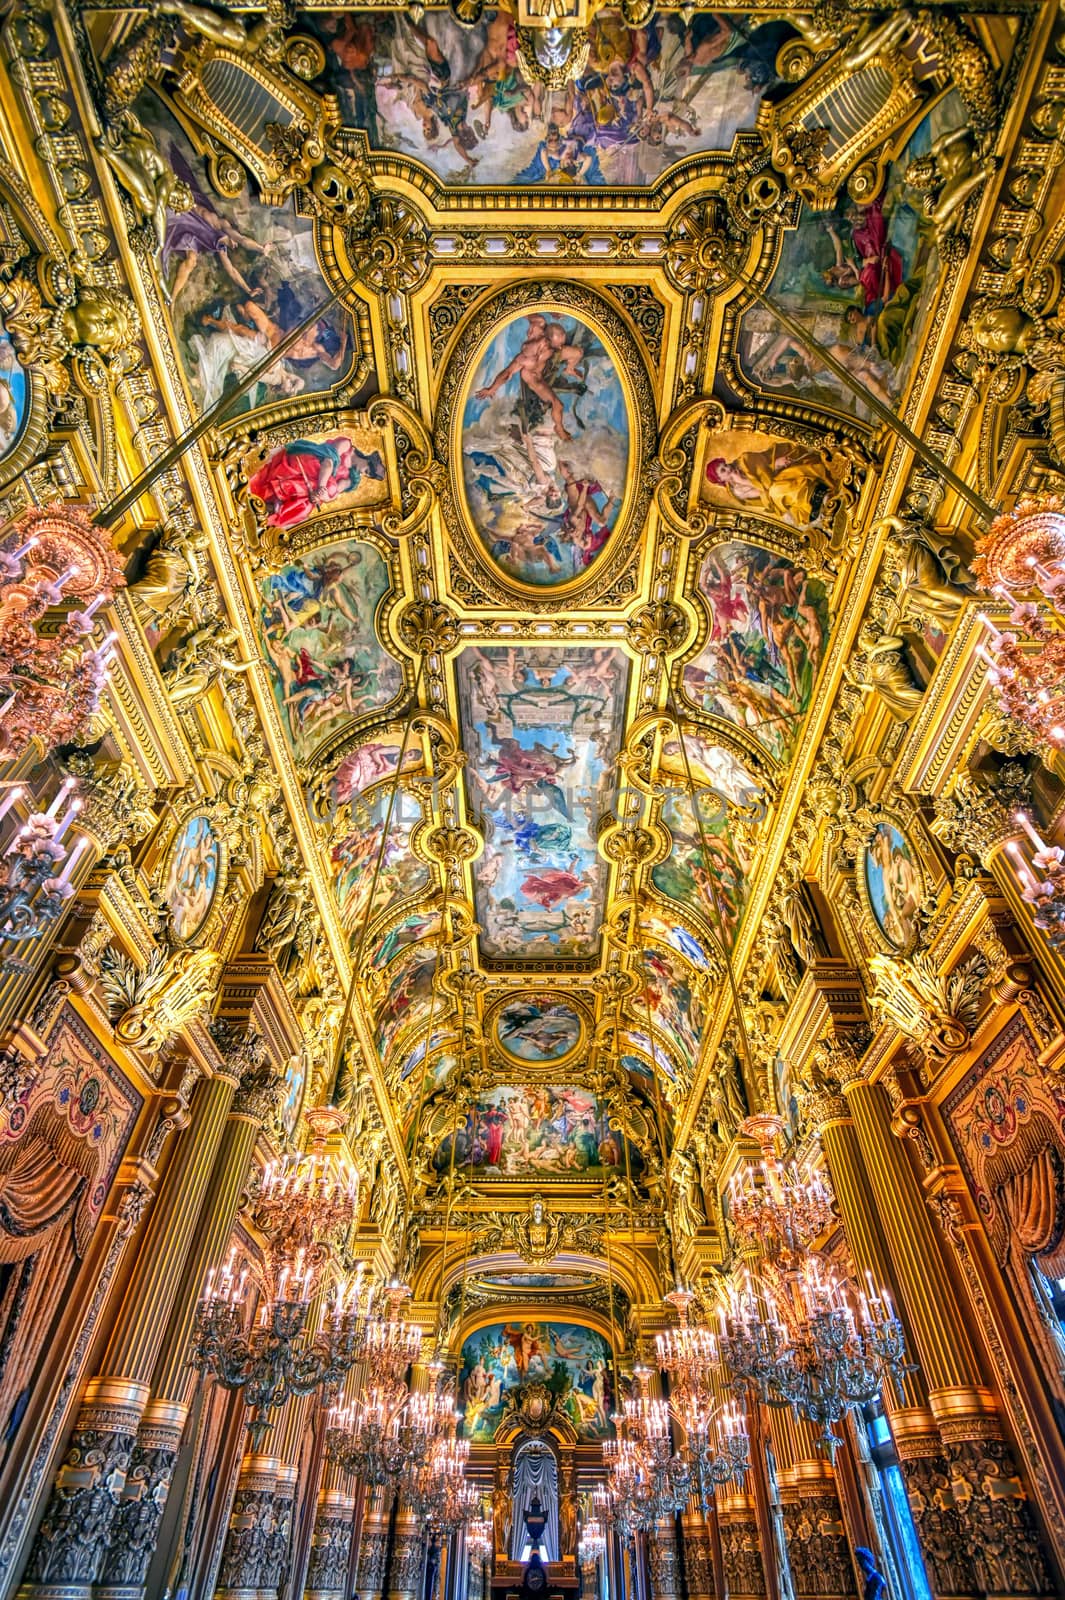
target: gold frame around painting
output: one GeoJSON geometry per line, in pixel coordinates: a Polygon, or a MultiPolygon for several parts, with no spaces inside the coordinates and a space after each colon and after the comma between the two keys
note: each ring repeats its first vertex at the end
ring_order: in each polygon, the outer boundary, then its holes
{"type": "Polygon", "coordinates": [[[622,314],[601,295],[582,284],[539,275],[533,279],[507,283],[472,309],[454,342],[438,391],[434,419],[435,454],[452,468],[440,487],[440,508],[457,560],[490,601],[512,605],[519,595],[527,610],[556,613],[563,602],[592,605],[615,583],[627,564],[646,522],[653,486],[644,465],[651,454],[658,427],[655,395],[641,345],[622,314]],[[606,548],[585,572],[554,587],[536,587],[503,572],[491,558],[473,524],[462,485],[461,446],[464,407],[476,365],[491,339],[507,322],[534,309],[579,316],[600,339],[612,359],[625,399],[629,430],[628,477],[623,504],[606,548]]]}

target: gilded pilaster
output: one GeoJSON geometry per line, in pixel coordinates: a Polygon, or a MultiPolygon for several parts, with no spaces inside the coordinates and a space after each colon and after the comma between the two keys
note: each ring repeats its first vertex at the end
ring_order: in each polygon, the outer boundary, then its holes
{"type": "Polygon", "coordinates": [[[716,1593],[712,1545],[710,1529],[699,1505],[692,1501],[681,1517],[683,1545],[685,1583],[688,1600],[713,1600],[716,1593]]]}
{"type": "Polygon", "coordinates": [[[759,1535],[756,1504],[753,1497],[745,1493],[733,1493],[718,1499],[720,1532],[723,1566],[727,1592],[731,1600],[765,1600],[767,1593],[765,1572],[759,1535]]]}
{"type": "MultiPolygon", "coordinates": [[[[97,1594],[135,1600],[142,1594],[159,1540],[194,1377],[188,1362],[190,1337],[196,1308],[208,1271],[220,1264],[227,1248],[242,1191],[245,1186],[260,1123],[269,1110],[276,1087],[276,1075],[265,1070],[260,1060],[246,1067],[229,1107],[201,1206],[191,1208],[195,1226],[155,1368],[153,1394],[131,1456],[128,1491],[124,1495],[113,1524],[97,1594]]],[[[223,1084],[232,1080],[221,1078],[213,1081],[223,1084]]]]}
{"type": "Polygon", "coordinates": [[[389,1539],[389,1502],[384,1489],[373,1489],[364,1517],[359,1546],[356,1579],[356,1593],[359,1600],[379,1600],[384,1591],[389,1539]]]}
{"type": "Polygon", "coordinates": [[[910,1454],[905,1438],[897,1435],[913,1509],[937,1595],[1052,1595],[1054,1588],[1031,1507],[1002,1427],[995,1397],[985,1385],[981,1363],[971,1341],[942,1255],[939,1236],[902,1144],[892,1133],[890,1105],[883,1088],[856,1079],[844,1089],[864,1155],[877,1213],[881,1217],[914,1350],[929,1391],[929,1405],[941,1443],[941,1452],[910,1454]]]}
{"type": "MultiPolygon", "coordinates": [[[[49,1572],[48,1588],[58,1583],[79,1594],[101,1578],[113,1528],[123,1502],[132,1506],[122,1543],[133,1540],[143,1552],[150,1533],[139,1507],[146,1476],[165,1493],[173,1458],[168,1445],[161,1443],[155,1423],[126,1498],[125,1486],[141,1417],[150,1394],[150,1380],[177,1289],[180,1271],[197,1220],[199,1199],[208,1180],[235,1086],[233,1079],[222,1075],[200,1083],[194,1103],[191,1125],[179,1139],[154,1206],[99,1377],[91,1383],[31,1554],[23,1593],[39,1594],[39,1573],[49,1572]],[[99,1434],[100,1394],[121,1395],[121,1427],[109,1433],[107,1446],[91,1442],[99,1434]],[[74,1539],[56,1533],[60,1527],[77,1531],[74,1539]],[[92,1483],[83,1482],[87,1466],[95,1473],[92,1483]]],[[[135,1565],[124,1549],[117,1554],[111,1581],[123,1587],[135,1565]]]]}

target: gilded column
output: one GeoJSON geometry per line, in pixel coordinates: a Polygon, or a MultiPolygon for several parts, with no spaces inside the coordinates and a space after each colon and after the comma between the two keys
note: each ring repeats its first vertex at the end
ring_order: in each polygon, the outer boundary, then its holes
{"type": "MultiPolygon", "coordinates": [[[[916,1359],[917,1346],[909,1299],[894,1264],[882,1220],[882,1199],[872,1188],[846,1085],[856,1086],[860,1080],[860,1059],[844,1037],[821,1049],[815,1059],[812,1088],[808,1083],[803,1108],[819,1133],[851,1253],[860,1278],[868,1272],[877,1288],[890,1290],[905,1329],[910,1360],[916,1359]]],[[[931,1409],[923,1367],[900,1379],[901,1402],[889,1384],[883,1394],[934,1596],[966,1595],[972,1592],[972,1576],[963,1546],[960,1518],[949,1493],[949,1471],[936,1421],[931,1409]]]]}
{"type": "MultiPolygon", "coordinates": [[[[189,1397],[194,1378],[188,1363],[189,1344],[196,1309],[209,1269],[219,1267],[229,1243],[241,1195],[245,1187],[259,1128],[277,1100],[278,1076],[252,1035],[244,1035],[238,1047],[225,1050],[231,1071],[243,1068],[200,1205],[190,1207],[194,1229],[155,1367],[151,1393],[131,1455],[126,1486],[110,1531],[97,1600],[140,1600],[157,1546],[187,1414],[189,1397]]],[[[223,1034],[227,1046],[234,1042],[223,1034]]]]}
{"type": "MultiPolygon", "coordinates": [[[[177,1141],[135,1262],[118,1321],[98,1377],[90,1382],[29,1559],[21,1592],[25,1597],[51,1595],[61,1589],[65,1600],[87,1594],[100,1577],[113,1526],[122,1499],[139,1426],[150,1396],[150,1381],[198,1213],[198,1203],[208,1180],[236,1083],[229,1076],[219,1076],[201,1082],[196,1094],[190,1126],[177,1141]]],[[[152,1427],[167,1426],[163,1416],[155,1416],[152,1427]]],[[[147,1454],[157,1447],[153,1432],[147,1454]]]]}
{"type": "Polygon", "coordinates": [[[384,1489],[374,1488],[364,1516],[359,1546],[356,1580],[356,1592],[359,1600],[381,1600],[384,1590],[389,1540],[390,1502],[384,1489]]]}
{"type": "Polygon", "coordinates": [[[756,1505],[753,1497],[745,1492],[719,1495],[718,1514],[724,1573],[729,1600],[766,1600],[767,1590],[758,1526],[756,1505]]]}
{"type": "Polygon", "coordinates": [[[687,1600],[714,1600],[716,1592],[710,1531],[697,1499],[693,1496],[681,1519],[687,1600]]]}
{"type": "Polygon", "coordinates": [[[831,1462],[819,1452],[816,1433],[811,1424],[783,1409],[770,1409],[769,1420],[778,1467],[777,1475],[789,1567],[797,1600],[855,1600],[857,1592],[855,1570],[848,1545],[839,1490],[831,1462]]]}
{"type": "MultiPolygon", "coordinates": [[[[949,1503],[957,1522],[943,1531],[958,1537],[950,1558],[954,1576],[968,1586],[942,1592],[1002,1596],[1051,1596],[1055,1591],[1030,1505],[1002,1429],[995,1396],[985,1385],[981,1362],[971,1342],[941,1250],[940,1238],[904,1147],[892,1131],[890,1102],[881,1086],[858,1081],[845,1087],[914,1337],[915,1352],[929,1389],[929,1403],[942,1443],[948,1481],[937,1470],[928,1486],[909,1480],[918,1528],[928,1518],[929,1501],[949,1503]],[[969,1551],[969,1573],[961,1570],[956,1547],[969,1551]]],[[[953,1543],[938,1536],[936,1546],[953,1543]]]]}
{"type": "Polygon", "coordinates": [[[388,1600],[420,1600],[422,1580],[425,1568],[426,1548],[425,1531],[421,1521],[405,1499],[401,1499],[397,1507],[394,1526],[391,1558],[388,1567],[388,1600]]]}
{"type": "Polygon", "coordinates": [[[670,1517],[658,1521],[648,1544],[648,1562],[651,1594],[657,1600],[673,1600],[681,1594],[675,1519],[670,1517]]]}

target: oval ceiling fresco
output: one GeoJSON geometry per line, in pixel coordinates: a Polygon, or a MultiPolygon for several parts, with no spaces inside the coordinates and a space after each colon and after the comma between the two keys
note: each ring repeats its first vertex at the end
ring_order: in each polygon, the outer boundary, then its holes
{"type": "Polygon", "coordinates": [[[533,1064],[557,1061],[569,1055],[580,1042],[582,1035],[582,1020],[573,1008],[563,1003],[529,998],[509,1001],[495,1015],[493,1025],[495,1039],[505,1054],[514,1060],[533,1064]]]}
{"type": "Polygon", "coordinates": [[[578,579],[593,565],[610,540],[624,507],[631,448],[630,412],[618,362],[595,323],[584,313],[540,303],[495,324],[469,374],[461,408],[461,490],[467,517],[491,562],[511,581],[536,589],[552,589],[578,579]]]}

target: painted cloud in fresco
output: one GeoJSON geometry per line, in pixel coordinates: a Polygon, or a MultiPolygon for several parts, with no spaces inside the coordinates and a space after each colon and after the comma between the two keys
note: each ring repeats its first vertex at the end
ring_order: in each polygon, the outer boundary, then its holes
{"type": "Polygon", "coordinates": [[[555,92],[525,81],[513,16],[501,8],[487,7],[481,21],[466,29],[444,12],[317,11],[300,17],[300,29],[316,34],[327,50],[324,83],[338,98],[346,125],[365,130],[372,146],[416,157],[447,183],[641,186],[651,183],[677,161],[700,152],[729,149],[738,130],[753,128],[764,89],[776,80],[774,61],[780,46],[794,31],[781,21],[758,24],[750,17],[698,9],[687,19],[661,13],[641,27],[627,27],[616,9],[604,7],[591,22],[588,64],[577,83],[555,92]]]}
{"type": "Polygon", "coordinates": [[[464,746],[470,758],[465,770],[471,814],[481,820],[487,838],[484,853],[474,865],[476,911],[482,953],[493,959],[590,953],[602,918],[607,871],[596,850],[595,832],[620,740],[629,662],[623,652],[608,648],[467,648],[459,658],[457,670],[464,746]]]}

